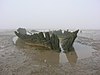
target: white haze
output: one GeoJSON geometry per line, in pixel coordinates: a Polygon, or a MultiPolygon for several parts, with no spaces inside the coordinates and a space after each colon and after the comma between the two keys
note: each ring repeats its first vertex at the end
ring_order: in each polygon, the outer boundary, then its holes
{"type": "Polygon", "coordinates": [[[74,29],[100,29],[100,0],[0,0],[0,29],[13,29],[21,27],[35,29],[69,29],[67,28],[74,29]]]}

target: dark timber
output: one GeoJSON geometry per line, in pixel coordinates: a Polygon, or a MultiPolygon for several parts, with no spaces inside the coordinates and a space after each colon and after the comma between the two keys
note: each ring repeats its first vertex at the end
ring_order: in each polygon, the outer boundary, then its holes
{"type": "Polygon", "coordinates": [[[77,34],[79,30],[74,31],[76,32],[68,32],[67,30],[66,34],[67,34],[63,40],[62,41],[62,48],[66,51],[67,50],[71,50],[71,49],[73,46],[73,44],[77,36],[77,34]]]}
{"type": "Polygon", "coordinates": [[[26,42],[31,43],[33,44],[31,45],[37,45],[43,47],[43,46],[48,48],[49,49],[56,50],[60,50],[59,43],[59,39],[57,35],[53,34],[50,36],[49,32],[47,32],[43,34],[43,32],[35,33],[31,35],[29,35],[27,34],[25,29],[21,28],[20,28],[16,31],[15,32],[15,33],[18,37],[26,42]]]}
{"type": "Polygon", "coordinates": [[[59,36],[61,39],[61,36],[63,40],[62,41],[62,48],[65,50],[70,50],[70,48],[72,48],[74,42],[77,36],[77,34],[79,30],[77,30],[74,32],[70,32],[67,30],[66,32],[65,30],[63,34],[62,31],[62,30],[51,32],[53,33],[47,32],[40,32],[32,34],[32,32],[29,36],[27,33],[26,29],[22,28],[19,28],[19,30],[18,28],[16,32],[15,30],[15,34],[21,39],[26,42],[31,43],[33,43],[31,44],[36,46],[37,45],[43,47],[45,47],[52,50],[56,50],[60,51],[59,40],[59,36]]]}

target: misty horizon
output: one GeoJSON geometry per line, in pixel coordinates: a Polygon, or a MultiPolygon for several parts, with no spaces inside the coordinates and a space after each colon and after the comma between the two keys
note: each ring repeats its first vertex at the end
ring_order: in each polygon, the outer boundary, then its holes
{"type": "Polygon", "coordinates": [[[16,29],[22,27],[20,28],[33,29],[100,29],[100,1],[98,0],[74,0],[76,1],[70,0],[39,0],[33,1],[35,0],[8,0],[1,0],[0,3],[0,29],[16,29]]]}

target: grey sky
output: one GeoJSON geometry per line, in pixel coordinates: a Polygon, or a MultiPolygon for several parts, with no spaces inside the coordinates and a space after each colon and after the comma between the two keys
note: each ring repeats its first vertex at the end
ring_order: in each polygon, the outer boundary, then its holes
{"type": "Polygon", "coordinates": [[[33,28],[44,29],[57,28],[61,29],[60,28],[66,29],[69,28],[80,29],[78,28],[87,29],[100,29],[100,0],[0,0],[0,28],[14,28],[18,27],[33,28]]]}

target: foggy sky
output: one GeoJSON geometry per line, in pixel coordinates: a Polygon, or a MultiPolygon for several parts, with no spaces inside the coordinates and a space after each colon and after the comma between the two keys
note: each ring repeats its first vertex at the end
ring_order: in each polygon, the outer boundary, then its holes
{"type": "Polygon", "coordinates": [[[41,29],[51,29],[49,28],[65,29],[69,28],[76,29],[100,29],[100,0],[0,0],[0,28],[8,28],[6,29],[12,28],[10,29],[22,27],[27,28],[31,28],[36,29],[34,28],[41,29]]]}

